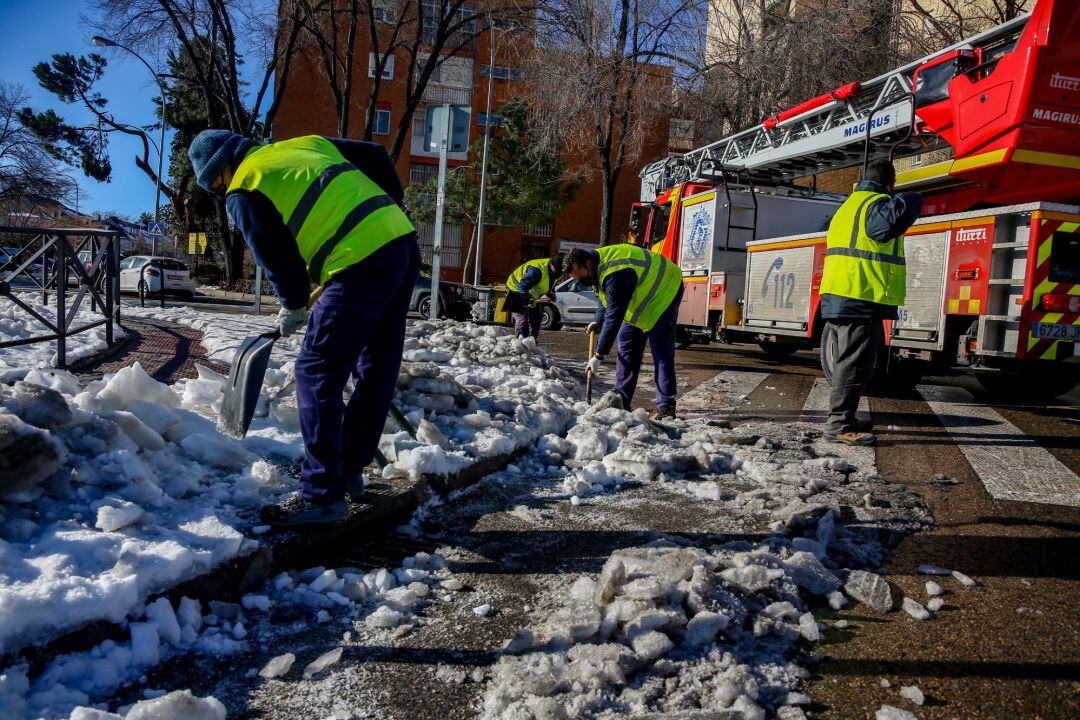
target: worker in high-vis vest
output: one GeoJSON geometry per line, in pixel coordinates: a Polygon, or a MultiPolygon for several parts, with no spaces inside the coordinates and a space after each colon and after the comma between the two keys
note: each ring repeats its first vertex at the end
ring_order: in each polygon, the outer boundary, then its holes
{"type": "Polygon", "coordinates": [[[516,301],[507,305],[520,308],[522,312],[512,312],[516,336],[539,338],[543,314],[543,307],[539,300],[553,292],[553,286],[562,276],[563,253],[558,253],[555,257],[530,260],[517,267],[509,276],[506,283],[509,293],[517,293],[516,301]]]}
{"type": "Polygon", "coordinates": [[[564,263],[564,270],[581,283],[596,288],[600,302],[595,321],[588,326],[587,333],[599,332],[594,355],[587,361],[586,370],[595,374],[617,340],[615,392],[624,409],[630,409],[647,340],[654,360],[656,392],[656,410],[653,417],[658,420],[675,418],[676,407],[675,335],[678,312],[683,292],[681,268],[662,256],[637,246],[621,243],[591,250],[575,249],[568,254],[564,263]]]}
{"type": "Polygon", "coordinates": [[[894,193],[895,171],[889,160],[878,160],[869,165],[855,191],[840,207],[830,222],[820,292],[820,306],[825,325],[821,342],[821,364],[826,377],[830,383],[829,414],[824,430],[827,439],[843,444],[872,445],[876,440],[871,422],[857,420],[856,413],[861,398],[872,377],[877,359],[884,343],[883,320],[897,320],[897,308],[905,301],[906,275],[903,235],[918,217],[922,206],[922,196],[916,192],[894,193]]]}
{"type": "Polygon", "coordinates": [[[288,337],[307,324],[295,365],[297,401],[306,454],[301,467],[301,492],[278,505],[263,509],[263,519],[272,525],[293,527],[333,522],[346,518],[346,493],[355,501],[363,496],[363,471],[374,459],[398,376],[404,341],[406,315],[420,262],[415,229],[403,210],[403,188],[387,152],[377,144],[307,135],[262,146],[228,131],[206,130],[195,137],[188,152],[198,184],[209,191],[224,194],[226,210],[280,299],[278,325],[282,336],[288,337]],[[325,288],[309,312],[307,306],[311,285],[325,288]],[[346,406],[341,398],[350,375],[356,386],[346,406]]]}

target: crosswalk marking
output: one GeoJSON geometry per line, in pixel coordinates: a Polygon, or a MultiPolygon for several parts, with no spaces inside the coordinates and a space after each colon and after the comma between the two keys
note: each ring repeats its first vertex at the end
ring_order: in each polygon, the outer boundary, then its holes
{"type": "Polygon", "coordinates": [[[722,410],[731,410],[760,385],[771,373],[727,370],[702,383],[678,399],[679,414],[687,415],[715,413],[722,410]]]}
{"type": "Polygon", "coordinates": [[[955,442],[992,497],[999,499],[1064,505],[1080,507],[1080,477],[992,408],[977,402],[969,392],[959,388],[919,385],[917,390],[953,437],[955,442]]]}
{"type": "MultiPolygon", "coordinates": [[[[826,378],[816,378],[806,398],[799,420],[803,422],[823,424],[828,416],[829,396],[830,386],[826,378]]],[[[864,395],[860,400],[857,415],[858,419],[869,421],[871,416],[868,398],[864,395]]]]}

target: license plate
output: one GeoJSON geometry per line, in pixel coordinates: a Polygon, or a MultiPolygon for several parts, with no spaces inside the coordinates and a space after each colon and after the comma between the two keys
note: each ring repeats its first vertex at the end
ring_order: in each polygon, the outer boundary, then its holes
{"type": "Polygon", "coordinates": [[[1071,341],[1080,341],[1080,325],[1053,324],[1051,323],[1035,323],[1032,328],[1032,337],[1039,339],[1045,339],[1071,341]]]}

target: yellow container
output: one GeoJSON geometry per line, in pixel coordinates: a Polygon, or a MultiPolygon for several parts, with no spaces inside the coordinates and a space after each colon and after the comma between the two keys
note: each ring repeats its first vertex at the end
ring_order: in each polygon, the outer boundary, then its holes
{"type": "Polygon", "coordinates": [[[510,325],[512,321],[510,313],[504,309],[504,303],[508,290],[507,285],[497,285],[492,288],[492,299],[495,304],[495,309],[492,319],[494,323],[510,325]]]}

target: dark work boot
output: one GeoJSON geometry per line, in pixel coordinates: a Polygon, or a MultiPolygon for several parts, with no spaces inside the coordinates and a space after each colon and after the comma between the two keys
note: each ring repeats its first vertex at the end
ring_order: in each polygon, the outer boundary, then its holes
{"type": "Polygon", "coordinates": [[[296,528],[334,523],[346,519],[348,515],[346,503],[342,498],[328,503],[311,503],[301,498],[299,494],[295,494],[279,504],[263,508],[260,514],[261,519],[268,524],[278,527],[296,528]]]}
{"type": "Polygon", "coordinates": [[[664,405],[656,409],[651,418],[654,421],[672,420],[676,419],[675,405],[664,405]]]}

